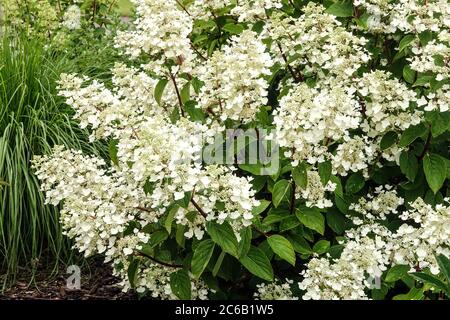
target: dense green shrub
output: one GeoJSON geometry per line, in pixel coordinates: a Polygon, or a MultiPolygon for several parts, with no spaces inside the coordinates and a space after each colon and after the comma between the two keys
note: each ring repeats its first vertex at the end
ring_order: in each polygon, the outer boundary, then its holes
{"type": "Polygon", "coordinates": [[[62,74],[59,92],[73,108],[82,128],[91,128],[91,141],[108,140],[111,162],[58,145],[51,156],[35,157],[34,164],[50,204],[62,204],[62,228],[84,255],[103,254],[111,262],[125,289],[133,288],[140,294],[165,299],[247,298],[270,299],[413,299],[438,298],[448,292],[448,258],[450,254],[449,155],[449,1],[326,1],[270,0],[227,1],[135,0],[138,16],[133,29],[119,32],[114,41],[129,57],[130,65],[116,64],[112,71],[112,84],[70,74],[62,74]],[[273,150],[268,163],[250,161],[251,151],[267,147],[268,139],[273,150]],[[250,139],[235,150],[235,139],[242,140],[243,129],[250,139]],[[218,157],[225,149],[225,160],[218,157]]]}

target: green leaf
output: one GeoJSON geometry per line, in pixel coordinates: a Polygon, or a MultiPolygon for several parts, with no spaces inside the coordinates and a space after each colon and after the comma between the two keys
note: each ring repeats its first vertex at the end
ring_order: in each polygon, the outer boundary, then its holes
{"type": "Polygon", "coordinates": [[[128,279],[130,283],[130,285],[133,289],[135,287],[135,283],[137,274],[137,272],[139,265],[139,260],[133,258],[133,259],[130,263],[127,271],[128,279]]]}
{"type": "Polygon", "coordinates": [[[252,246],[246,256],[240,259],[240,261],[245,268],[250,272],[255,275],[267,281],[273,281],[274,276],[272,267],[270,262],[265,253],[261,250],[256,247],[252,246]]]}
{"type": "Polygon", "coordinates": [[[250,249],[252,237],[252,231],[251,227],[243,228],[240,232],[240,236],[241,238],[238,244],[238,257],[242,257],[246,255],[250,249]]]}
{"type": "Polygon", "coordinates": [[[322,214],[319,210],[312,208],[302,207],[304,208],[298,209],[296,211],[296,215],[298,219],[299,219],[301,223],[310,229],[316,231],[322,235],[324,234],[325,226],[325,220],[322,214]]]}
{"type": "Polygon", "coordinates": [[[387,282],[394,282],[399,280],[409,275],[408,274],[409,269],[410,271],[410,266],[406,265],[396,265],[389,269],[389,270],[386,275],[385,280],[387,282]]]}
{"type": "Polygon", "coordinates": [[[186,237],[184,235],[186,226],[182,225],[177,225],[176,233],[175,238],[177,243],[180,247],[184,248],[185,244],[186,237]]]}
{"type": "Polygon", "coordinates": [[[347,193],[353,194],[358,192],[364,187],[365,183],[364,177],[359,173],[352,173],[346,182],[345,188],[347,193]]]}
{"type": "Polygon", "coordinates": [[[330,242],[326,240],[319,240],[318,242],[314,244],[313,249],[314,252],[320,255],[325,253],[329,250],[330,246],[330,242]]]}
{"type": "Polygon", "coordinates": [[[303,255],[308,255],[312,253],[312,250],[309,244],[302,236],[296,234],[292,234],[288,236],[292,244],[295,251],[303,255]]]}
{"type": "Polygon", "coordinates": [[[415,178],[417,174],[419,165],[418,162],[417,157],[411,152],[405,152],[405,151],[401,153],[399,161],[400,161],[400,168],[402,172],[410,181],[414,181],[415,178]]]}
{"type": "Polygon", "coordinates": [[[302,163],[292,169],[292,177],[297,186],[301,187],[302,188],[306,188],[307,186],[308,181],[307,174],[307,168],[305,163],[302,163]]]}
{"type": "Polygon", "coordinates": [[[426,179],[432,191],[436,194],[442,186],[446,178],[447,169],[446,167],[446,163],[445,159],[440,156],[436,154],[426,154],[423,160],[423,167],[426,179]]]}
{"type": "Polygon", "coordinates": [[[351,2],[338,2],[333,4],[328,8],[327,8],[325,12],[333,15],[339,17],[349,17],[353,16],[353,6],[351,2]]]}
{"type": "Polygon", "coordinates": [[[412,43],[415,39],[416,38],[415,35],[407,34],[409,35],[404,36],[401,40],[399,44],[399,46],[398,51],[401,52],[406,48],[408,47],[410,43],[412,43]]]}
{"type": "Polygon", "coordinates": [[[166,86],[168,82],[168,80],[166,79],[162,79],[160,80],[159,80],[155,87],[154,93],[154,97],[157,103],[160,104],[161,102],[162,95],[166,86]]]}
{"type": "Polygon", "coordinates": [[[280,235],[273,235],[269,237],[268,236],[267,240],[274,253],[292,265],[295,266],[296,258],[294,249],[292,245],[289,240],[288,240],[284,237],[280,235]]]}
{"type": "Polygon", "coordinates": [[[208,234],[210,235],[212,240],[220,246],[225,252],[230,254],[235,257],[238,257],[238,242],[233,230],[231,226],[226,222],[219,224],[211,221],[206,224],[208,234]]]}
{"type": "Polygon", "coordinates": [[[416,71],[412,70],[410,66],[409,65],[405,65],[403,69],[403,77],[405,80],[407,82],[411,84],[414,83],[414,82],[416,78],[416,71]]]}
{"type": "Polygon", "coordinates": [[[279,207],[278,206],[285,197],[289,194],[290,194],[291,188],[291,184],[288,180],[283,179],[281,180],[280,180],[274,185],[272,195],[272,201],[275,207],[279,207]]]}
{"type": "Polygon", "coordinates": [[[432,40],[433,36],[432,32],[428,30],[421,32],[419,35],[420,42],[423,47],[425,46],[432,40]]]}
{"type": "Polygon", "coordinates": [[[447,290],[446,285],[441,280],[434,276],[421,272],[417,272],[413,273],[410,273],[411,276],[418,280],[422,282],[430,285],[436,289],[440,290],[445,291],[447,290]]]}
{"type": "Polygon", "coordinates": [[[226,254],[224,251],[221,251],[221,252],[213,268],[212,273],[212,274],[214,277],[217,276],[218,273],[222,264],[224,258],[226,254]]]}
{"type": "Polygon", "coordinates": [[[326,185],[327,183],[330,179],[332,170],[332,166],[330,161],[324,161],[326,162],[319,163],[318,168],[320,179],[323,185],[326,185]]]}
{"type": "Polygon", "coordinates": [[[405,294],[400,294],[393,297],[392,300],[422,300],[424,295],[422,289],[413,287],[414,288],[411,288],[409,292],[405,294]]]}
{"type": "Polygon", "coordinates": [[[212,240],[208,239],[200,242],[195,249],[193,255],[191,262],[191,268],[193,276],[197,279],[199,278],[208,264],[214,251],[215,244],[212,240]]]}
{"type": "Polygon", "coordinates": [[[267,200],[258,200],[260,201],[260,205],[252,208],[252,213],[254,216],[258,215],[266,210],[266,209],[270,204],[271,202],[267,200]]]}
{"type": "Polygon", "coordinates": [[[172,207],[171,207],[166,218],[164,222],[164,226],[169,235],[171,234],[172,224],[173,221],[176,213],[177,213],[180,207],[176,204],[172,207]]]}
{"type": "Polygon", "coordinates": [[[118,142],[120,142],[116,139],[111,139],[109,142],[108,148],[109,156],[113,164],[117,166],[119,165],[117,154],[118,152],[118,142]]]}
{"type": "Polygon", "coordinates": [[[189,117],[192,121],[197,122],[203,123],[205,121],[206,117],[202,109],[197,107],[195,101],[187,101],[184,105],[184,109],[187,113],[189,117]]]}
{"type": "Polygon", "coordinates": [[[344,196],[342,184],[340,178],[336,176],[332,175],[330,178],[331,182],[337,185],[336,186],[334,193],[338,196],[342,198],[344,196]]]}
{"type": "Polygon", "coordinates": [[[328,210],[326,214],[326,218],[327,224],[335,233],[340,234],[341,234],[347,229],[348,225],[348,220],[344,215],[337,211],[332,211],[328,210]]]}
{"type": "Polygon", "coordinates": [[[148,245],[152,248],[153,248],[159,244],[167,239],[169,235],[167,231],[165,230],[159,230],[151,234],[150,239],[148,242],[148,245]]]}
{"type": "Polygon", "coordinates": [[[380,142],[380,149],[383,150],[387,149],[393,145],[396,141],[398,136],[396,132],[392,131],[389,131],[383,136],[380,142]]]}
{"type": "Polygon", "coordinates": [[[450,295],[450,261],[447,257],[442,254],[439,254],[436,258],[437,261],[440,269],[440,272],[446,277],[447,281],[447,285],[448,287],[447,291],[450,295]]]}
{"type": "Polygon", "coordinates": [[[232,34],[241,34],[244,29],[244,27],[243,26],[238,24],[228,23],[229,24],[225,24],[222,29],[232,34]]]}
{"type": "Polygon", "coordinates": [[[189,275],[187,271],[183,269],[177,271],[170,274],[170,286],[172,291],[179,299],[184,300],[190,300],[191,298],[191,281],[189,275]]]}
{"type": "Polygon", "coordinates": [[[434,137],[436,137],[440,135],[446,131],[449,130],[450,126],[450,112],[446,112],[435,111],[431,112],[426,115],[426,119],[430,122],[432,135],[434,137]]]}
{"type": "Polygon", "coordinates": [[[411,126],[404,131],[400,139],[399,146],[401,147],[405,147],[409,145],[418,138],[425,135],[428,129],[424,124],[417,124],[419,125],[411,126]]]}

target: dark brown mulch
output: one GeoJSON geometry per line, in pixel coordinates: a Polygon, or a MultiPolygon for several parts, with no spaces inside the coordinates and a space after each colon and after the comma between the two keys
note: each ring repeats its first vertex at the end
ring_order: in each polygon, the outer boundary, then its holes
{"type": "Polygon", "coordinates": [[[30,281],[32,275],[29,271],[19,274],[14,286],[0,293],[0,300],[100,300],[132,300],[137,298],[134,293],[124,293],[118,285],[119,280],[111,275],[111,268],[100,261],[96,259],[80,267],[81,271],[80,290],[72,290],[67,287],[66,280],[70,275],[66,273],[66,267],[62,267],[57,275],[52,275],[51,270],[42,269],[35,272],[34,280],[30,281]]]}

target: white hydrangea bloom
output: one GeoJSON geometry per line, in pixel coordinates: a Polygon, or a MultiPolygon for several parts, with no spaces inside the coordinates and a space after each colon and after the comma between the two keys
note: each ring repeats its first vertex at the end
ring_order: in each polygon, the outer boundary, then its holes
{"type": "Polygon", "coordinates": [[[296,193],[295,197],[298,199],[304,199],[307,207],[315,207],[323,209],[324,208],[330,207],[333,205],[332,201],[326,198],[326,192],[332,192],[336,189],[336,184],[328,181],[325,186],[322,183],[318,171],[307,170],[307,176],[308,182],[306,187],[302,188],[299,186],[296,187],[296,193]]]}
{"type": "MultiPolygon", "coordinates": [[[[387,185],[375,188],[374,195],[370,194],[365,198],[363,197],[359,199],[357,203],[350,205],[349,209],[357,212],[363,215],[364,219],[373,220],[385,220],[387,214],[398,214],[397,208],[405,203],[404,202],[403,198],[399,197],[395,191],[392,186],[387,185]]],[[[364,221],[356,217],[353,217],[353,222],[357,225],[362,224],[364,221]]]]}
{"type": "Polygon", "coordinates": [[[299,78],[301,74],[316,74],[322,78],[330,78],[322,70],[328,71],[341,81],[347,81],[361,65],[369,61],[369,53],[363,48],[367,41],[354,35],[346,30],[336,18],[335,16],[325,13],[325,7],[310,1],[303,9],[305,14],[298,18],[286,17],[280,13],[272,15],[266,26],[267,36],[274,40],[272,51],[277,57],[276,61],[284,65],[291,61],[290,65],[299,78]]]}
{"type": "Polygon", "coordinates": [[[66,10],[63,16],[63,20],[61,23],[62,26],[68,28],[69,30],[73,30],[80,29],[81,27],[81,12],[80,8],[76,5],[70,5],[66,10]]]}
{"type": "Polygon", "coordinates": [[[430,92],[426,97],[427,99],[424,98],[424,103],[425,105],[424,110],[429,111],[435,110],[439,110],[441,112],[445,112],[449,110],[450,110],[450,85],[446,84],[445,84],[435,92],[430,92]]]}
{"type": "Polygon", "coordinates": [[[420,123],[422,119],[422,113],[417,110],[410,110],[411,104],[417,100],[415,92],[408,89],[406,85],[401,82],[397,79],[391,78],[391,74],[378,70],[369,73],[365,73],[362,78],[357,79],[357,92],[361,99],[362,106],[361,108],[364,115],[364,119],[362,125],[363,130],[367,133],[369,137],[374,137],[378,135],[382,135],[386,132],[392,130],[405,130],[410,126],[420,123]]]}
{"type": "Polygon", "coordinates": [[[291,289],[291,285],[293,284],[293,280],[286,279],[285,282],[277,281],[269,283],[262,283],[257,285],[257,290],[253,296],[255,300],[298,300],[298,297],[293,296],[291,289]]]}
{"type": "Polygon", "coordinates": [[[363,171],[364,175],[367,176],[367,170],[369,166],[375,159],[377,149],[377,145],[372,142],[365,136],[359,136],[349,137],[345,136],[343,143],[338,145],[335,154],[331,156],[333,170],[333,174],[337,174],[345,177],[350,171],[353,172],[363,171]]]}
{"type": "Polygon", "coordinates": [[[311,163],[319,162],[323,161],[323,155],[326,151],[325,146],[329,143],[339,140],[349,135],[349,130],[357,128],[361,119],[358,101],[354,98],[354,89],[337,86],[330,88],[324,87],[320,88],[311,88],[302,83],[290,90],[288,94],[280,99],[280,107],[274,111],[274,121],[276,138],[281,147],[285,147],[291,150],[294,165],[302,160],[307,160],[311,163]]]}
{"type": "Polygon", "coordinates": [[[189,36],[193,27],[193,21],[190,15],[181,8],[176,0],[132,0],[136,7],[137,18],[134,22],[135,30],[118,32],[116,39],[116,46],[124,49],[127,54],[133,58],[137,58],[143,54],[149,55],[154,58],[153,64],[162,64],[168,60],[175,62],[185,72],[191,72],[194,55],[189,36]]]}
{"type": "Polygon", "coordinates": [[[239,36],[232,37],[230,45],[226,46],[220,51],[216,51],[203,67],[199,67],[199,77],[205,84],[201,89],[199,96],[199,107],[205,110],[209,110],[215,114],[219,115],[222,121],[227,119],[238,120],[245,122],[253,120],[260,107],[267,103],[267,92],[268,84],[264,77],[270,74],[270,68],[273,63],[269,53],[266,52],[266,46],[258,39],[258,35],[252,31],[246,30],[239,36]]]}

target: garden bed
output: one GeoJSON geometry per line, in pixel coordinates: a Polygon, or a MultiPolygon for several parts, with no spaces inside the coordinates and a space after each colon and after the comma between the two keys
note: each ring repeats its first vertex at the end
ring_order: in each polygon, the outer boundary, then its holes
{"type": "Polygon", "coordinates": [[[66,283],[66,279],[70,275],[66,273],[66,267],[61,267],[56,275],[51,270],[47,269],[39,270],[36,275],[34,280],[30,281],[32,274],[28,271],[19,274],[15,285],[0,294],[0,300],[30,300],[28,299],[40,300],[129,300],[138,298],[134,293],[124,293],[118,285],[119,280],[115,277],[111,275],[111,268],[96,259],[81,267],[81,286],[80,290],[72,290],[67,288],[66,283]]]}

